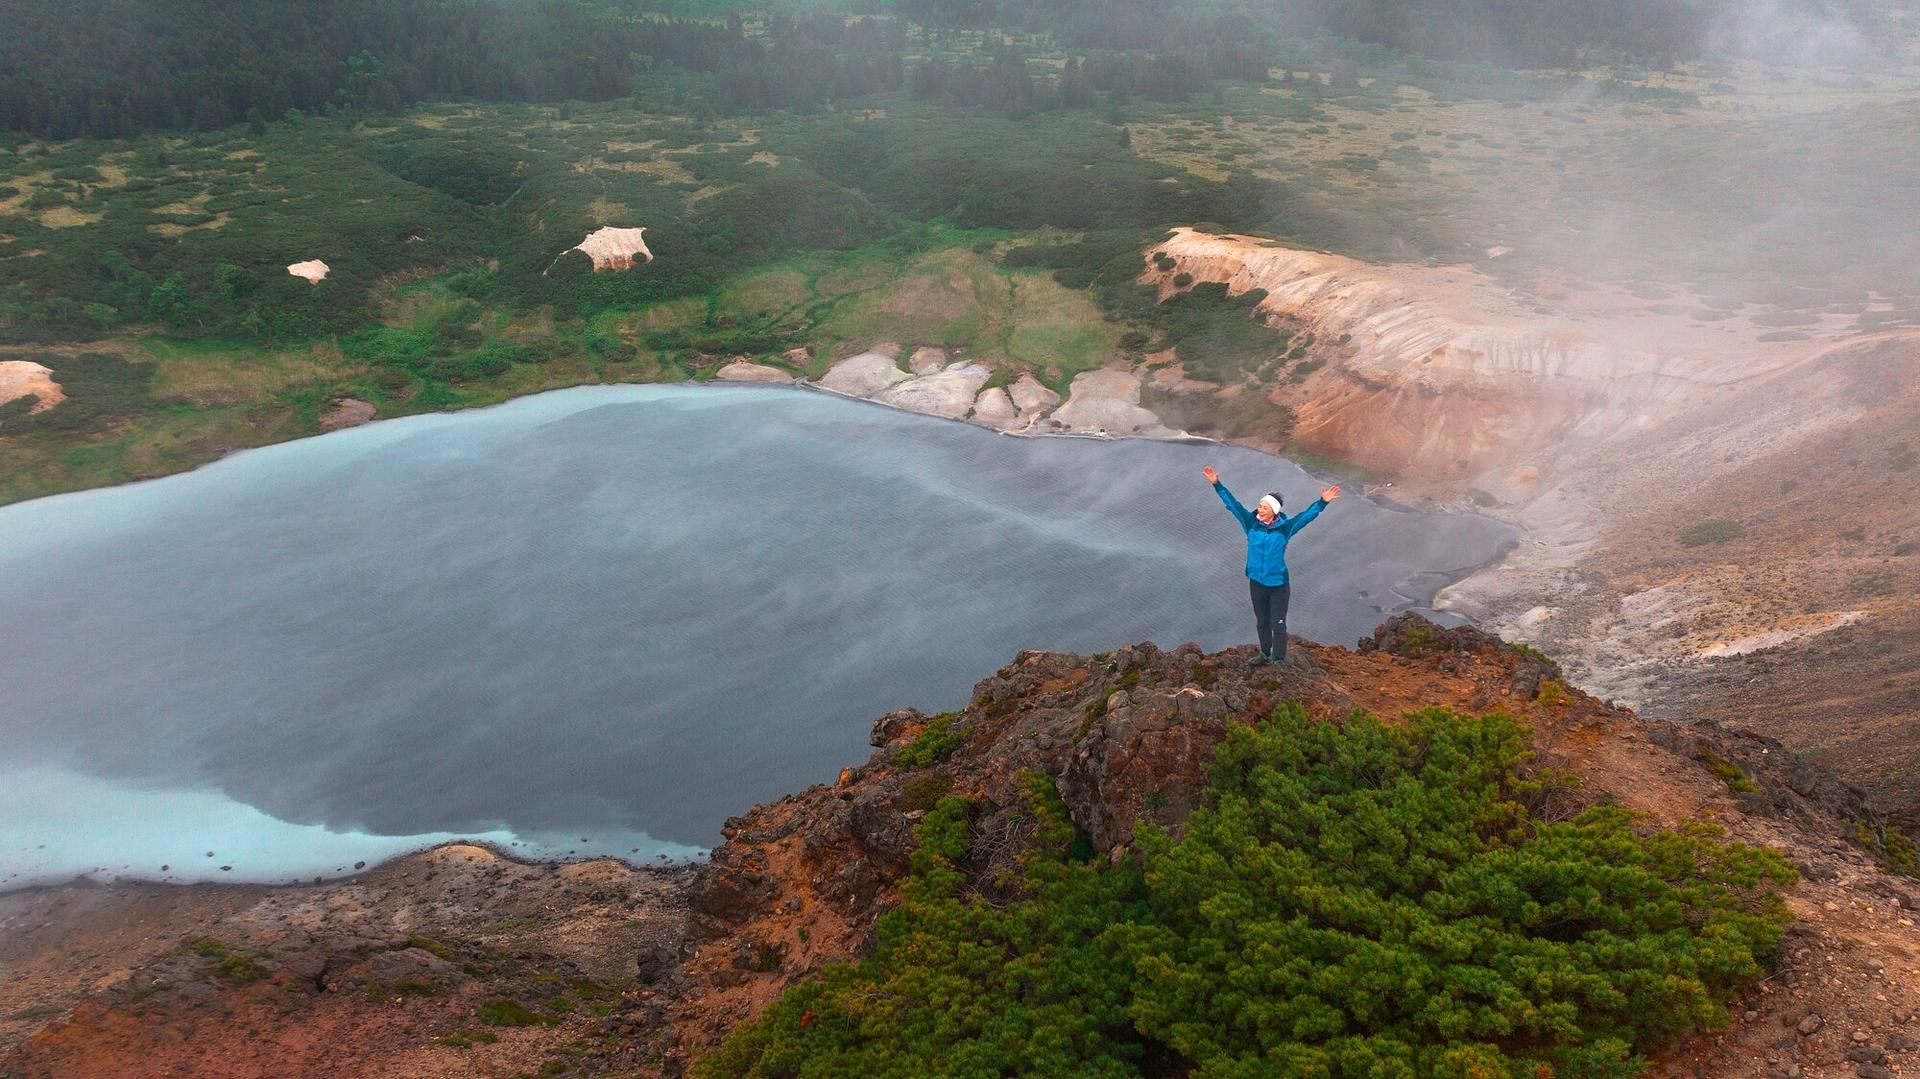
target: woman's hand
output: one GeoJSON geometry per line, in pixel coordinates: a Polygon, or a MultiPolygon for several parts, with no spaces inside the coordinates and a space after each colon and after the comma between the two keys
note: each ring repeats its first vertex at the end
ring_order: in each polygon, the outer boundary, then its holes
{"type": "Polygon", "coordinates": [[[1216,484],[1220,481],[1218,474],[1212,466],[1208,466],[1203,469],[1203,474],[1210,484],[1216,484]]]}
{"type": "Polygon", "coordinates": [[[1320,495],[1321,499],[1329,503],[1339,498],[1341,494],[1340,488],[1337,484],[1321,489],[1320,495]]]}

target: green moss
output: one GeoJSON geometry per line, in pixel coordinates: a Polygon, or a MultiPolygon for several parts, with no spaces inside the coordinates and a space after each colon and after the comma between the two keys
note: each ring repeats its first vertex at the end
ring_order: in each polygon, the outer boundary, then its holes
{"type": "Polygon", "coordinates": [[[195,955],[215,960],[215,968],[220,976],[244,983],[254,981],[264,976],[265,971],[259,967],[251,957],[232,950],[216,939],[207,936],[194,942],[192,949],[195,955]]]}
{"type": "Polygon", "coordinates": [[[1507,642],[1510,649],[1537,662],[1556,672],[1560,670],[1558,662],[1538,649],[1524,642],[1507,642]]]}
{"type": "Polygon", "coordinates": [[[447,946],[431,939],[416,935],[410,935],[405,938],[407,946],[425,951],[443,960],[450,962],[457,962],[456,957],[447,946]]]}
{"type": "Polygon", "coordinates": [[[463,1029],[433,1038],[430,1043],[439,1046],[466,1049],[481,1044],[491,1044],[499,1041],[499,1036],[492,1031],[481,1029],[463,1029]]]}
{"type": "Polygon", "coordinates": [[[508,932],[515,930],[534,927],[538,925],[538,919],[530,916],[511,916],[506,918],[493,920],[483,925],[481,931],[488,934],[508,932]]]}
{"type": "Polygon", "coordinates": [[[1738,522],[1726,519],[1711,519],[1692,526],[1681,534],[1679,541],[1682,546],[1692,547],[1723,544],[1741,538],[1745,533],[1744,526],[1738,522]]]}
{"type": "Polygon", "coordinates": [[[1704,764],[1710,771],[1724,782],[1731,793],[1756,793],[1760,790],[1747,772],[1736,764],[1703,747],[1696,752],[1695,759],[1704,764]]]}
{"type": "Polygon", "coordinates": [[[557,1017],[534,1012],[518,1002],[505,997],[494,997],[482,1002],[476,1009],[476,1018],[483,1023],[493,1026],[516,1027],[556,1024],[560,1021],[557,1017]]]}

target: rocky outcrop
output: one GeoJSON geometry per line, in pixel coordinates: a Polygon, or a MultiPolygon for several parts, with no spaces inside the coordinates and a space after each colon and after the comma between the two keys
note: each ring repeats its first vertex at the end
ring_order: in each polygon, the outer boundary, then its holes
{"type": "Polygon", "coordinates": [[[895,359],[878,352],[866,352],[849,357],[834,364],[818,382],[819,387],[841,394],[858,397],[869,397],[911,377],[899,368],[895,359]]]}
{"type": "Polygon", "coordinates": [[[873,396],[873,400],[910,411],[953,419],[965,418],[972,409],[976,397],[992,373],[983,365],[962,361],[933,372],[899,382],[873,396]]]}
{"type": "MultiPolygon", "coordinates": [[[[727,838],[693,883],[687,1001],[666,1015],[683,1033],[682,1047],[716,1039],[795,979],[868,947],[873,920],[893,904],[913,848],[913,828],[939,797],[962,795],[979,806],[966,873],[982,895],[997,895],[1030,826],[1021,808],[1023,775],[1051,776],[1072,821],[1103,856],[1122,857],[1132,848],[1136,823],[1147,820],[1177,833],[1198,802],[1213,750],[1234,724],[1254,721],[1284,701],[1300,700],[1310,714],[1335,723],[1360,706],[1388,719],[1426,705],[1517,714],[1533,726],[1540,762],[1580,777],[1564,812],[1612,800],[1670,827],[1712,816],[1740,838],[1786,848],[1814,884],[1793,902],[1812,939],[1898,941],[1920,964],[1920,932],[1901,924],[1901,902],[1920,902],[1843,841],[1855,820],[1876,821],[1855,791],[1761,737],[1716,727],[1652,724],[1565,685],[1554,662],[1471,628],[1443,629],[1412,614],[1389,621],[1352,651],[1295,642],[1286,665],[1256,664],[1250,648],[1207,654],[1190,644],[1166,650],[1143,644],[1092,657],[1031,651],[977,684],[965,710],[933,718],[911,709],[886,714],[873,725],[874,756],[838,779],[728,821],[727,838]],[[951,753],[924,766],[903,764],[903,750],[937,741],[952,743],[951,753]],[[1841,898],[1858,894],[1877,911],[1869,931],[1852,915],[1834,916],[1841,898]]],[[[1740,1074],[1765,1046],[1703,1039],[1685,1050],[1733,1060],[1716,1074],[1740,1074]]],[[[1802,948],[1791,962],[1799,985],[1823,978],[1818,952],[1802,948]]],[[[1880,1028],[1909,1014],[1869,1000],[1858,1023],[1880,1028]]],[[[1789,1006],[1785,997],[1751,1002],[1761,1025],[1789,1006]]],[[[1817,1007],[1840,1009],[1836,988],[1817,1007]]]]}
{"type": "Polygon", "coordinates": [[[330,267],[323,261],[315,259],[289,264],[286,268],[289,274],[306,280],[312,284],[318,284],[326,278],[330,271],[330,267]]]}
{"type": "MultiPolygon", "coordinates": [[[[908,362],[912,373],[900,370],[898,344],[886,343],[836,362],[816,384],[823,389],[926,415],[963,420],[1010,433],[1042,433],[1160,438],[1181,437],[1185,433],[1166,427],[1153,412],[1140,405],[1141,377],[1129,369],[1112,369],[1084,372],[1074,378],[1067,403],[1028,373],[1023,373],[1008,387],[986,387],[995,372],[989,365],[966,360],[948,362],[945,350],[929,347],[914,349],[908,362]]],[[[718,375],[728,379],[728,370],[742,369],[738,360],[718,375]]]]}
{"type": "Polygon", "coordinates": [[[325,430],[329,430],[362,425],[371,421],[376,413],[375,405],[360,399],[348,397],[337,401],[319,417],[320,426],[325,430]]]}
{"type": "Polygon", "coordinates": [[[1656,308],[1653,302],[1597,292],[1547,308],[1469,267],[1378,265],[1247,237],[1205,234],[1182,228],[1153,250],[1172,259],[1163,270],[1150,259],[1142,278],[1170,296],[1176,274],[1227,285],[1233,295],[1258,288],[1267,294],[1257,307],[1277,326],[1287,322],[1314,333],[1330,363],[1298,389],[1282,388],[1297,416],[1293,435],[1310,450],[1404,477],[1477,482],[1569,439],[1598,441],[1627,436],[1732,387],[1793,369],[1820,350],[1821,342],[1755,342],[1656,308]]]}
{"type": "Polygon", "coordinates": [[[1013,424],[1020,416],[1004,387],[993,387],[981,391],[973,404],[971,415],[974,420],[987,426],[1003,429],[1013,424]]]}
{"type": "Polygon", "coordinates": [[[1023,373],[1013,382],[1008,392],[1012,403],[1022,419],[1037,418],[1061,403],[1059,395],[1041,383],[1030,373],[1023,373]]]}
{"type": "Polygon", "coordinates": [[[791,373],[768,365],[754,363],[740,356],[719,369],[715,374],[716,379],[733,382],[787,384],[795,382],[796,378],[791,373]]]}
{"type": "Polygon", "coordinates": [[[531,866],[470,844],[451,844],[382,865],[354,878],[307,885],[82,884],[0,894],[0,939],[8,976],[0,981],[0,1076],[193,1076],[210,1077],[519,1074],[549,1049],[618,1030],[625,1075],[662,1050],[649,1042],[651,1001],[622,996],[621,987],[639,974],[643,992],[661,993],[678,983],[685,924],[686,868],[642,868],[606,861],[531,866]]]}
{"type": "Polygon", "coordinates": [[[1154,413],[1140,406],[1141,377],[1130,370],[1103,369],[1081,372],[1071,381],[1068,400],[1051,414],[1048,422],[1074,432],[1122,436],[1138,434],[1153,437],[1171,437],[1180,434],[1162,425],[1154,413]]]}

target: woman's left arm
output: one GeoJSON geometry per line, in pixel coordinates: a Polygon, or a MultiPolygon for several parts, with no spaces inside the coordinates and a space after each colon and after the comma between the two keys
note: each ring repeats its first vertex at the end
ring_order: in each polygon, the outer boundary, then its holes
{"type": "Polygon", "coordinates": [[[1295,534],[1318,517],[1330,502],[1340,497],[1340,488],[1335,485],[1322,489],[1320,498],[1301,513],[1287,521],[1287,533],[1289,537],[1295,534]]]}

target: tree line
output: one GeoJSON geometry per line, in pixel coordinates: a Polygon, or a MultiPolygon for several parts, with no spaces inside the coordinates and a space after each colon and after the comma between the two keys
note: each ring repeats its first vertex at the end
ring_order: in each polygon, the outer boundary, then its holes
{"type": "Polygon", "coordinates": [[[123,138],[159,130],[207,130],[335,107],[390,111],[427,98],[533,102],[606,100],[631,93],[636,78],[667,69],[716,74],[737,108],[808,107],[830,99],[898,88],[904,33],[890,20],[774,19],[770,35],[748,37],[738,16],[724,22],[651,18],[557,0],[447,2],[443,0],[346,0],[322,5],[295,0],[252,0],[220,7],[180,0],[14,0],[7,41],[0,43],[0,125],[44,138],[123,138]]]}
{"type": "Polygon", "coordinates": [[[830,102],[895,90],[911,81],[916,97],[1007,107],[1090,106],[1090,88],[1170,101],[1219,79],[1261,79],[1288,39],[1326,33],[1441,59],[1524,67],[1569,66],[1596,57],[1656,63],[1697,56],[1724,0],[1310,0],[1258,9],[1214,0],[898,0],[894,15],[851,18],[833,4],[801,15],[773,14],[749,33],[741,18],[679,19],[651,16],[634,0],[589,6],[572,0],[374,0],[247,0],[217,7],[186,0],[13,0],[0,57],[0,126],[38,136],[121,138],[158,130],[208,130],[336,106],[389,111],[426,98],[540,102],[614,99],[663,74],[693,72],[713,79],[712,105],[723,111],[818,108],[830,102]],[[1073,49],[1114,51],[1120,57],[1037,84],[1014,56],[988,56],[985,65],[934,59],[908,75],[909,24],[934,36],[957,27],[1018,29],[1044,34],[1073,49]]]}

